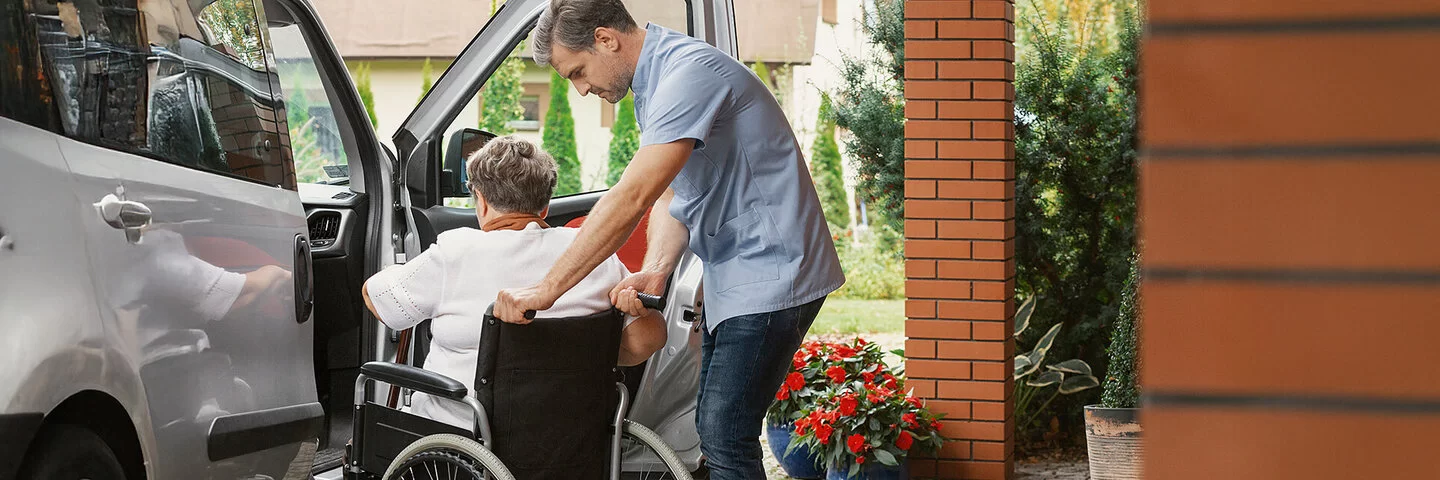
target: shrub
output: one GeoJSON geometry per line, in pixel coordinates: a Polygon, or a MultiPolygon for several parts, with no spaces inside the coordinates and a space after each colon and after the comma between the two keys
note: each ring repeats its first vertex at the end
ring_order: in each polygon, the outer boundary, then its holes
{"type": "Polygon", "coordinates": [[[542,134],[542,147],[554,158],[558,165],[557,182],[554,195],[559,196],[582,192],[579,160],[576,151],[574,121],[571,111],[568,94],[570,82],[552,69],[550,87],[550,101],[542,134]]]}
{"type": "Polygon", "coordinates": [[[523,47],[523,43],[504,60],[487,82],[480,93],[481,101],[479,129],[497,135],[506,135],[514,132],[509,123],[523,118],[524,110],[520,101],[523,91],[521,77],[525,67],[524,61],[518,55],[523,47]]]}
{"type": "MultiPolygon", "coordinates": [[[[1119,299],[1135,243],[1136,142],[1135,63],[1139,26],[1133,12],[1122,17],[1119,48],[1113,51],[1071,41],[1064,21],[1049,25],[1042,17],[1022,21],[1033,54],[1018,67],[1016,89],[1016,223],[1017,291],[1022,298],[1034,297],[1036,305],[1031,323],[1034,328],[1017,341],[1032,343],[1055,325],[1064,324],[1050,354],[1079,359],[1107,371],[1104,353],[1109,325],[1118,312],[1119,299]]],[[[1095,400],[1095,391],[1056,401],[1057,413],[1067,425],[1080,425],[1080,407],[1095,400]]],[[[1016,404],[1019,419],[1034,416],[1031,410],[1045,405],[1016,404]]],[[[1027,423],[1017,423],[1023,436],[1027,423]]]]}
{"type": "MultiPolygon", "coordinates": [[[[869,238],[852,241],[836,241],[836,247],[846,279],[845,284],[831,295],[836,298],[867,299],[889,299],[904,298],[904,283],[905,279],[903,259],[895,252],[884,249],[878,241],[879,235],[873,235],[869,238]]],[[[853,231],[845,229],[839,237],[844,238],[853,231]]]]}
{"type": "Polygon", "coordinates": [[[417,102],[423,99],[433,86],[434,81],[433,74],[433,68],[431,59],[427,57],[422,65],[421,73],[422,77],[422,84],[421,93],[417,100],[417,102]]]}
{"type": "Polygon", "coordinates": [[[609,155],[607,185],[612,186],[618,182],[624,170],[639,148],[639,132],[635,115],[633,95],[627,95],[618,105],[616,119],[611,131],[612,135],[609,147],[609,155]]]}
{"type": "Polygon", "coordinates": [[[1121,297],[1119,313],[1111,330],[1109,353],[1109,364],[1106,372],[1102,396],[1102,405],[1111,408],[1134,408],[1138,406],[1140,393],[1139,379],[1140,359],[1140,325],[1142,314],[1138,301],[1139,275],[1139,254],[1131,257],[1130,271],[1121,297]]]}
{"type": "Polygon", "coordinates": [[[845,188],[839,150],[834,138],[836,129],[829,96],[822,94],[822,101],[818,116],[819,120],[816,138],[812,147],[811,162],[811,173],[824,214],[832,232],[843,230],[850,226],[849,203],[845,188]]]}
{"type": "Polygon", "coordinates": [[[838,126],[849,130],[845,143],[850,161],[858,178],[856,193],[879,213],[876,218],[886,220],[894,231],[903,231],[904,159],[904,14],[902,1],[879,2],[872,21],[864,22],[868,43],[880,51],[863,57],[843,56],[842,61],[842,84],[833,95],[835,120],[838,126]]]}
{"type": "Polygon", "coordinates": [[[378,128],[378,118],[375,112],[374,99],[373,91],[371,86],[370,69],[369,63],[364,62],[357,64],[354,74],[354,79],[357,91],[361,99],[367,113],[369,119],[373,127],[378,128]]]}

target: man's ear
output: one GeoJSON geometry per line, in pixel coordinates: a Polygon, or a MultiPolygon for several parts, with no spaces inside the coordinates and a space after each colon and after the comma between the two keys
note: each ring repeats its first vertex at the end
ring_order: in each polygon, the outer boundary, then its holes
{"type": "Polygon", "coordinates": [[[539,214],[538,216],[542,218],[547,218],[548,216],[549,206],[547,205],[539,214]]]}
{"type": "Polygon", "coordinates": [[[594,33],[596,49],[613,53],[619,49],[620,43],[617,31],[610,28],[601,26],[596,28],[594,33]]]}

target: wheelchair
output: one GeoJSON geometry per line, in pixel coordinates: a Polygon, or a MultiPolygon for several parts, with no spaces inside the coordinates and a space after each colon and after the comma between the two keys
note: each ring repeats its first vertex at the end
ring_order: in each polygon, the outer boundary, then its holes
{"type": "MultiPolygon", "coordinates": [[[[623,315],[614,309],[589,316],[553,319],[535,318],[526,326],[501,322],[489,308],[483,319],[473,396],[460,381],[413,366],[379,361],[363,364],[355,385],[353,440],[344,469],[347,480],[470,480],[621,479],[621,455],[647,454],[654,471],[624,473],[624,478],[691,479],[688,468],[659,435],[642,425],[625,418],[630,397],[617,366],[623,315]],[[379,382],[467,405],[475,420],[470,431],[366,400],[367,383],[379,382]]],[[[641,293],[642,304],[659,309],[660,299],[641,293]]]]}

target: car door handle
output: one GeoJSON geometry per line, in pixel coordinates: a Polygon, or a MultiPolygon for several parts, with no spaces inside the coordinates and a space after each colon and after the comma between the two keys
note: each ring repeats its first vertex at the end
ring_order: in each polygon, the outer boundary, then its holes
{"type": "Polygon", "coordinates": [[[107,194],[101,201],[94,204],[103,220],[109,225],[117,229],[136,229],[144,227],[150,224],[152,216],[151,210],[145,205],[140,202],[121,200],[113,194],[107,194]]]}

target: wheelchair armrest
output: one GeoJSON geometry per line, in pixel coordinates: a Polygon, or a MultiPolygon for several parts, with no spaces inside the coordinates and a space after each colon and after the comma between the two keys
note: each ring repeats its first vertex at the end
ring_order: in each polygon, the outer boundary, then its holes
{"type": "Polygon", "coordinates": [[[412,390],[453,400],[462,401],[468,393],[467,388],[460,382],[434,372],[407,365],[378,361],[373,361],[363,364],[360,369],[361,373],[372,379],[412,390]]]}

